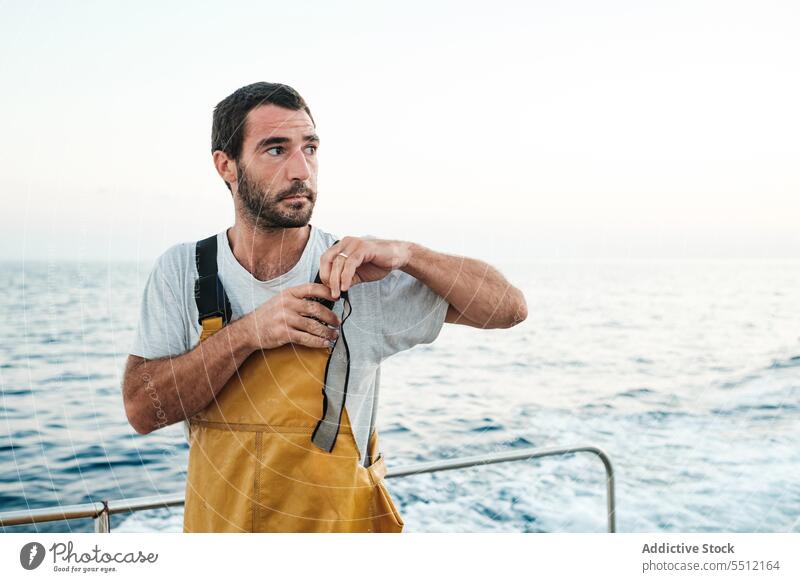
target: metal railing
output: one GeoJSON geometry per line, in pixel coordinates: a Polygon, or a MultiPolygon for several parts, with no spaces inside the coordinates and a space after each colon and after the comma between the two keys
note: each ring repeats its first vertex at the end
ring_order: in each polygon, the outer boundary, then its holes
{"type": "MultiPolygon", "coordinates": [[[[184,497],[177,495],[172,496],[154,496],[95,502],[76,505],[6,512],[0,513],[0,526],[5,527],[19,525],[87,518],[93,518],[95,531],[101,533],[110,533],[110,515],[153,509],[184,505],[184,497]]],[[[609,533],[614,533],[616,528],[614,472],[610,459],[605,452],[595,446],[578,446],[565,448],[529,448],[501,453],[466,457],[443,461],[435,461],[397,468],[387,472],[386,478],[393,478],[506,462],[579,453],[589,453],[598,456],[603,463],[607,478],[607,516],[609,533]]]]}

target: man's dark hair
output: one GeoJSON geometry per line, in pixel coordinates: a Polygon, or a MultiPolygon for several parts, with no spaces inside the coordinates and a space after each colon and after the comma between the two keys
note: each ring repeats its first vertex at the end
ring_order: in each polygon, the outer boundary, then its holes
{"type": "MultiPolygon", "coordinates": [[[[217,104],[213,112],[212,135],[212,152],[219,150],[224,152],[232,159],[238,162],[240,157],[246,128],[245,121],[249,112],[257,107],[262,105],[271,104],[294,111],[304,110],[314,123],[313,117],[304,100],[296,90],[285,84],[258,82],[240,88],[217,104]]],[[[230,184],[226,183],[230,191],[230,184]]]]}

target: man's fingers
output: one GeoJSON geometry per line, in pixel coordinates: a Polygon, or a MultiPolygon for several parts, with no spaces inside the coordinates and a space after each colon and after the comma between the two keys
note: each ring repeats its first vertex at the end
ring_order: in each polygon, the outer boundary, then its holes
{"type": "Polygon", "coordinates": [[[320,283],[309,283],[289,288],[288,291],[295,297],[301,299],[308,297],[318,297],[333,301],[335,300],[329,287],[320,283]]]}
{"type": "Polygon", "coordinates": [[[342,289],[342,285],[346,280],[343,276],[346,263],[350,261],[350,257],[347,257],[337,254],[334,258],[331,268],[329,285],[331,289],[333,296],[338,299],[342,289]]]}
{"type": "Polygon", "coordinates": [[[325,348],[329,347],[330,343],[327,339],[314,335],[298,330],[291,330],[289,333],[289,338],[291,343],[313,348],[325,348]]]}
{"type": "Polygon", "coordinates": [[[307,317],[313,317],[322,321],[332,326],[337,327],[341,326],[341,320],[338,315],[328,308],[315,301],[303,300],[300,300],[293,306],[298,314],[307,317]]]}
{"type": "Polygon", "coordinates": [[[325,251],[320,258],[320,267],[319,271],[321,280],[327,285],[329,282],[332,265],[334,259],[341,247],[341,242],[337,242],[325,251]]]}
{"type": "Polygon", "coordinates": [[[336,257],[331,267],[329,282],[329,286],[331,290],[332,295],[337,299],[339,298],[339,292],[341,264],[340,257],[336,257]]]}
{"type": "Polygon", "coordinates": [[[292,321],[292,326],[295,331],[299,331],[325,339],[327,341],[337,340],[338,334],[337,330],[331,328],[309,317],[297,316],[297,318],[292,321]]]}
{"type": "Polygon", "coordinates": [[[341,291],[347,291],[350,287],[354,279],[356,268],[362,263],[361,259],[355,256],[349,256],[345,262],[342,272],[341,279],[341,291]]]}

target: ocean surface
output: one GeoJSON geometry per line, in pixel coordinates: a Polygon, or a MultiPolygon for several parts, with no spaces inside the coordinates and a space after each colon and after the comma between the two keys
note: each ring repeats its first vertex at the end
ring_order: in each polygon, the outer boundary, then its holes
{"type": "MultiPolygon", "coordinates": [[[[533,447],[596,445],[608,452],[616,472],[618,529],[625,532],[800,532],[800,261],[606,261],[544,261],[498,265],[510,280],[526,292],[530,318],[512,330],[484,330],[446,325],[436,342],[395,356],[384,364],[378,427],[389,466],[533,447]]],[[[142,437],[127,424],[121,400],[121,371],[133,338],[140,297],[149,266],[130,263],[41,263],[0,263],[2,333],[0,343],[0,511],[183,492],[188,450],[179,424],[142,437]]],[[[579,455],[502,464],[388,480],[387,484],[411,532],[602,532],[606,526],[605,476],[601,462],[592,455],[579,455]]],[[[157,510],[113,517],[112,526],[117,531],[181,531],[181,508],[157,510]]],[[[91,520],[8,528],[3,531],[90,531],[91,520]]]]}

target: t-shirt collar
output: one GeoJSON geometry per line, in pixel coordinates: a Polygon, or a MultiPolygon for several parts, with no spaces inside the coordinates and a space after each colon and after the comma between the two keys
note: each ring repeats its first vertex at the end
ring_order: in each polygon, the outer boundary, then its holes
{"type": "Polygon", "coordinates": [[[317,235],[317,228],[309,223],[310,231],[309,236],[302,254],[300,258],[294,266],[287,272],[279,276],[266,281],[259,280],[240,264],[233,253],[228,238],[228,228],[220,233],[219,232],[218,245],[221,251],[221,258],[234,275],[249,284],[269,288],[282,286],[286,281],[290,281],[296,279],[299,273],[308,263],[311,259],[312,248],[314,239],[317,235]]]}

